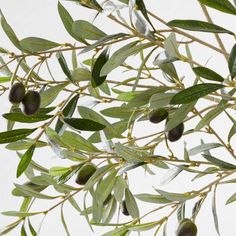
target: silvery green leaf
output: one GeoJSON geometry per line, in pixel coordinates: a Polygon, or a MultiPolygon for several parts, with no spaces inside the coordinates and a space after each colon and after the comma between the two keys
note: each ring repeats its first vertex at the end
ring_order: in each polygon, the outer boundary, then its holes
{"type": "Polygon", "coordinates": [[[147,37],[154,42],[155,38],[153,34],[150,30],[149,26],[146,20],[139,12],[135,10],[134,13],[133,11],[135,17],[133,18],[135,18],[134,23],[136,28],[139,33],[147,37]]]}
{"type": "Polygon", "coordinates": [[[174,58],[168,55],[169,54],[165,51],[161,51],[163,52],[158,53],[153,62],[153,65],[156,66],[161,66],[163,64],[170,63],[168,62],[173,62],[177,60],[178,60],[178,58],[174,58]]]}
{"type": "Polygon", "coordinates": [[[182,219],[183,220],[185,217],[185,202],[179,205],[181,206],[178,207],[177,214],[177,218],[180,223],[182,219]]]}
{"type": "Polygon", "coordinates": [[[114,2],[109,0],[110,1],[107,1],[102,5],[103,9],[102,13],[104,16],[108,16],[109,15],[116,11],[122,10],[122,9],[127,7],[123,4],[115,3],[114,2]]]}
{"type": "Polygon", "coordinates": [[[172,58],[177,60],[180,56],[180,54],[178,50],[178,46],[177,44],[176,37],[175,33],[172,32],[167,38],[164,43],[164,48],[169,58],[172,58]]]}
{"type": "Polygon", "coordinates": [[[183,169],[182,169],[177,166],[175,167],[174,167],[166,171],[165,175],[163,176],[160,182],[161,185],[164,185],[169,183],[170,182],[181,173],[183,169]]]}
{"type": "Polygon", "coordinates": [[[222,144],[216,143],[205,143],[203,144],[202,144],[190,149],[188,152],[189,155],[195,155],[201,153],[205,151],[207,151],[215,148],[222,147],[222,144]]]}
{"type": "Polygon", "coordinates": [[[215,228],[219,236],[220,236],[219,224],[218,219],[216,208],[217,204],[216,206],[216,191],[217,185],[215,185],[214,192],[213,192],[212,207],[212,211],[214,220],[215,228]]]}
{"type": "Polygon", "coordinates": [[[118,174],[119,175],[123,175],[124,173],[136,168],[145,164],[147,163],[141,162],[139,163],[126,163],[119,169],[118,174]]]}
{"type": "Polygon", "coordinates": [[[150,104],[150,108],[152,109],[156,109],[167,106],[168,104],[169,106],[170,101],[174,95],[174,93],[158,93],[153,95],[152,95],[149,102],[150,104]]]}

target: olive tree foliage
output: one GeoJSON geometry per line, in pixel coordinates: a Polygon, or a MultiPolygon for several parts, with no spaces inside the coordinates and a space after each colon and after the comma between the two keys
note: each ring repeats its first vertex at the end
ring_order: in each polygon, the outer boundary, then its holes
{"type": "MultiPolygon", "coordinates": [[[[62,1],[58,2],[58,12],[65,29],[71,36],[71,42],[62,43],[36,37],[18,38],[9,24],[3,11],[0,19],[1,27],[17,50],[13,52],[1,47],[0,67],[1,71],[0,84],[1,96],[9,96],[9,110],[2,115],[7,121],[6,130],[0,134],[0,143],[5,144],[8,151],[16,151],[19,158],[16,176],[26,175],[28,182],[21,184],[16,183],[11,195],[22,198],[22,204],[18,210],[12,210],[1,213],[8,217],[14,217],[18,219],[0,230],[0,235],[4,235],[17,227],[21,227],[21,235],[37,235],[39,228],[31,223],[31,216],[45,216],[55,209],[61,207],[61,221],[65,229],[65,234],[70,235],[70,228],[63,213],[63,204],[71,204],[81,217],[85,217],[91,229],[95,226],[108,227],[104,236],[119,236],[132,235],[136,232],[152,230],[155,235],[167,235],[169,217],[178,217],[179,225],[176,235],[197,235],[197,227],[194,222],[209,195],[213,195],[212,204],[212,214],[215,224],[215,230],[220,234],[216,203],[216,190],[219,185],[235,183],[236,157],[232,141],[236,130],[236,121],[232,114],[235,107],[236,45],[231,45],[231,52],[226,51],[221,35],[225,34],[235,40],[235,34],[231,30],[215,24],[207,9],[212,8],[220,12],[223,18],[226,14],[236,15],[235,2],[227,0],[202,0],[198,1],[205,16],[204,20],[174,19],[168,22],[147,9],[143,0],[98,1],[94,0],[70,0],[76,6],[95,12],[96,16],[93,22],[72,18],[62,1]],[[164,182],[170,182],[180,174],[191,173],[192,181],[199,181],[210,175],[214,181],[205,181],[203,186],[188,192],[168,192],[154,187],[152,192],[133,193],[129,181],[129,174],[134,168],[153,176],[160,169],[165,170],[166,176],[164,182]],[[226,77],[206,66],[195,60],[191,52],[191,44],[197,44],[202,51],[206,47],[219,54],[228,65],[228,73],[226,77]],[[71,166],[52,166],[48,169],[36,162],[33,157],[39,149],[52,150],[58,158],[70,160],[71,166]],[[120,25],[124,31],[109,34],[96,26],[96,19],[101,16],[107,18],[113,26],[120,25]],[[226,140],[213,126],[211,122],[222,114],[226,115],[224,121],[231,125],[231,129],[226,131],[227,135],[226,140]],[[215,142],[208,142],[209,138],[189,148],[184,139],[197,133],[214,137],[215,142]],[[65,79],[57,80],[48,63],[51,59],[56,59],[65,79]],[[195,36],[193,30],[213,35],[217,40],[214,45],[195,36]],[[36,201],[50,201],[51,207],[37,212],[30,210],[36,201]],[[176,69],[176,65],[192,69],[192,78],[187,78],[176,69]],[[152,204],[152,210],[142,215],[138,207],[142,204],[152,204]],[[146,220],[149,215],[164,209],[169,213],[163,216],[159,214],[151,221],[146,220]],[[93,102],[92,106],[77,104],[80,99],[88,97],[93,102]],[[109,75],[116,69],[123,71],[123,77],[115,78],[109,75]],[[193,202],[192,214],[187,216],[185,212],[189,202],[193,202]],[[176,155],[174,142],[178,143],[178,148],[182,147],[183,155],[176,155]],[[149,135],[144,132],[147,122],[154,127],[149,135]],[[48,76],[44,78],[40,71],[41,66],[48,69],[48,76]],[[218,156],[211,153],[220,148],[225,155],[218,156]],[[131,65],[132,59],[138,61],[139,67],[131,65]],[[47,192],[50,185],[55,190],[54,194],[47,192]],[[120,212],[126,216],[125,220],[119,220],[120,212]],[[82,203],[76,200],[76,195],[81,195],[82,203]],[[13,70],[8,67],[11,63],[15,66],[13,70]],[[135,130],[137,123],[140,130],[135,130]],[[79,63],[83,57],[88,58],[79,63]],[[159,149],[160,144],[165,148],[159,149]]],[[[236,201],[236,194],[229,195],[226,205],[236,201]]]]}

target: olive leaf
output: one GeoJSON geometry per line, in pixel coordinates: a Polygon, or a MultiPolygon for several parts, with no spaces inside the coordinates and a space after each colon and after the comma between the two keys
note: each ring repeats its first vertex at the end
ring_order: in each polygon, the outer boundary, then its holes
{"type": "Polygon", "coordinates": [[[92,71],[92,85],[93,87],[97,87],[101,85],[105,81],[107,76],[100,76],[100,73],[103,66],[105,65],[109,58],[108,52],[108,48],[104,49],[106,50],[103,50],[96,60],[93,66],[92,71]]]}
{"type": "Polygon", "coordinates": [[[33,155],[34,153],[35,147],[36,147],[34,143],[24,154],[23,156],[22,156],[17,168],[17,177],[18,177],[26,170],[30,163],[33,155]]]}
{"type": "Polygon", "coordinates": [[[170,102],[170,104],[182,104],[189,103],[207,95],[215,91],[224,87],[224,85],[218,84],[209,83],[205,83],[203,84],[199,84],[188,88],[181,91],[175,95],[173,97],[170,102]]]}
{"type": "Polygon", "coordinates": [[[232,35],[234,35],[234,33],[217,25],[207,22],[195,20],[173,20],[169,22],[168,21],[168,26],[181,28],[184,29],[192,31],[198,31],[214,33],[226,33],[232,35]]]}
{"type": "Polygon", "coordinates": [[[18,140],[24,139],[25,138],[34,132],[37,129],[15,129],[17,130],[13,130],[0,133],[0,142],[1,144],[6,143],[14,142],[18,140]]]}
{"type": "Polygon", "coordinates": [[[21,47],[27,51],[34,52],[39,52],[46,51],[53,48],[60,46],[61,45],[57,43],[52,41],[41,38],[33,37],[27,37],[29,38],[25,38],[21,40],[20,39],[20,43],[21,47]]]}
{"type": "Polygon", "coordinates": [[[224,12],[230,14],[236,15],[236,8],[231,4],[229,0],[199,0],[199,2],[207,6],[218,10],[222,12],[224,12]]]}
{"type": "Polygon", "coordinates": [[[208,68],[204,67],[194,67],[193,70],[195,73],[197,75],[208,80],[216,81],[221,82],[225,81],[224,80],[224,78],[220,75],[214,71],[208,68]]]}
{"type": "Polygon", "coordinates": [[[78,20],[74,22],[73,21],[72,29],[73,33],[80,38],[84,39],[93,40],[97,40],[107,35],[102,31],[92,24],[86,21],[82,20],[78,20]]]}
{"type": "Polygon", "coordinates": [[[230,73],[230,74],[232,78],[236,76],[236,44],[235,44],[230,53],[229,62],[228,60],[228,65],[230,73]]]}

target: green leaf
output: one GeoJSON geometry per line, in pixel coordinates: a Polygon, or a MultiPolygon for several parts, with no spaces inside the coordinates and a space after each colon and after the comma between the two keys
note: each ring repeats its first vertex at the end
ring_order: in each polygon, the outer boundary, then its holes
{"type": "Polygon", "coordinates": [[[210,162],[215,165],[220,167],[221,169],[232,170],[236,169],[236,165],[234,165],[230,163],[223,161],[214,157],[210,155],[204,154],[202,154],[203,157],[210,162]]]}
{"type": "Polygon", "coordinates": [[[127,147],[123,145],[120,143],[116,143],[115,148],[117,155],[122,157],[123,158],[128,162],[133,163],[139,163],[143,162],[142,159],[143,153],[139,152],[135,150],[130,147],[127,147]]]}
{"type": "MultiPolygon", "coordinates": [[[[11,150],[18,151],[28,149],[31,145],[35,143],[35,141],[30,139],[24,139],[26,140],[21,140],[11,143],[10,143],[6,145],[6,149],[11,150]]],[[[47,143],[42,141],[38,140],[36,144],[36,148],[45,147],[48,145],[47,143]]]]}
{"type": "MultiPolygon", "coordinates": [[[[70,99],[70,100],[64,108],[62,112],[62,115],[65,117],[72,117],[73,114],[76,108],[76,107],[80,94],[75,95],[73,98],[70,99]]],[[[65,128],[65,124],[59,119],[58,120],[55,127],[55,131],[60,134],[62,134],[63,133],[65,128]]]]}
{"type": "Polygon", "coordinates": [[[102,31],[92,24],[86,21],[82,20],[78,20],[74,22],[72,26],[72,30],[75,35],[83,39],[93,40],[97,40],[107,35],[102,31]]]}
{"type": "Polygon", "coordinates": [[[49,169],[49,174],[53,177],[62,175],[71,169],[69,168],[71,167],[53,167],[49,169]]]}
{"type": "Polygon", "coordinates": [[[216,81],[221,82],[225,81],[224,80],[224,78],[220,75],[214,71],[208,68],[204,67],[194,67],[193,70],[195,73],[197,75],[208,80],[216,81]]]}
{"type": "Polygon", "coordinates": [[[157,189],[155,189],[158,193],[167,199],[171,201],[174,201],[183,202],[190,199],[195,197],[197,195],[186,193],[181,194],[179,193],[172,193],[164,191],[157,189]]]}
{"type": "Polygon", "coordinates": [[[14,142],[18,140],[24,139],[25,138],[35,131],[37,129],[15,129],[17,130],[13,130],[0,133],[0,144],[14,142]]]}
{"type": "Polygon", "coordinates": [[[152,46],[152,43],[148,43],[142,44],[136,46],[136,45],[138,42],[136,41],[126,45],[119,49],[114,53],[103,67],[100,73],[100,76],[104,76],[108,74],[114,69],[121,65],[128,57],[137,53],[144,49],[145,49],[152,46]]]}
{"type": "Polygon", "coordinates": [[[61,221],[65,230],[67,236],[70,236],[69,230],[65,220],[63,209],[63,203],[61,206],[61,221]]]}
{"type": "Polygon", "coordinates": [[[227,200],[226,204],[228,204],[232,203],[236,201],[236,193],[234,193],[234,194],[230,196],[231,197],[227,200]]]}
{"type": "Polygon", "coordinates": [[[209,7],[219,10],[219,11],[231,14],[236,15],[236,8],[229,2],[231,1],[225,0],[199,0],[199,2],[209,7]]]}
{"type": "Polygon", "coordinates": [[[9,77],[0,77],[0,83],[3,83],[8,82],[12,79],[9,77]]]}
{"type": "Polygon", "coordinates": [[[195,128],[195,130],[199,130],[205,126],[210,124],[211,121],[223,112],[224,108],[223,106],[218,106],[220,107],[217,107],[211,110],[205,115],[204,116],[200,121],[195,128]]]}
{"type": "Polygon", "coordinates": [[[96,122],[92,120],[80,118],[63,118],[64,122],[70,126],[78,130],[87,131],[98,131],[104,129],[106,126],[97,122],[96,122]]]}
{"type": "Polygon", "coordinates": [[[176,27],[192,31],[197,31],[215,33],[227,33],[233,35],[234,35],[234,33],[224,28],[214,24],[207,22],[195,20],[173,20],[169,22],[168,21],[168,26],[172,27],[176,27]]]}
{"type": "Polygon", "coordinates": [[[114,186],[114,196],[117,202],[118,201],[120,203],[121,203],[123,199],[125,187],[126,188],[128,187],[126,182],[123,177],[119,176],[117,176],[115,185],[114,186]]]}
{"type": "Polygon", "coordinates": [[[21,40],[20,43],[21,47],[26,50],[32,52],[37,52],[46,51],[53,48],[60,46],[60,44],[45,39],[34,37],[29,37],[21,40]]]}
{"type": "Polygon", "coordinates": [[[152,109],[156,109],[167,106],[170,102],[172,98],[175,94],[173,93],[158,93],[153,95],[152,95],[150,99],[150,108],[152,109]]]}
{"type": "Polygon", "coordinates": [[[27,116],[22,113],[6,113],[2,115],[5,119],[12,121],[14,121],[24,123],[31,123],[40,122],[42,121],[47,120],[53,117],[52,115],[40,114],[37,113],[36,115],[28,116],[27,116]]]}
{"type": "Polygon", "coordinates": [[[235,44],[230,53],[229,61],[228,62],[228,66],[230,73],[230,74],[233,79],[236,75],[236,44],[235,44]]]}
{"type": "Polygon", "coordinates": [[[60,65],[62,70],[67,77],[72,83],[74,82],[72,76],[71,72],[68,66],[65,58],[62,53],[63,52],[57,52],[56,56],[58,61],[60,65]]]}
{"type": "Polygon", "coordinates": [[[99,46],[103,45],[103,44],[108,42],[114,39],[116,39],[127,36],[127,34],[121,33],[117,33],[119,34],[107,35],[99,39],[94,43],[90,45],[89,45],[80,52],[80,54],[88,52],[98,47],[99,46]]]}
{"type": "Polygon", "coordinates": [[[60,84],[50,88],[46,90],[41,93],[40,92],[41,98],[41,108],[43,108],[49,105],[55,100],[58,95],[64,88],[64,87],[68,85],[67,83],[62,83],[64,84],[60,84]]]}
{"type": "Polygon", "coordinates": [[[57,177],[57,184],[63,184],[68,181],[71,177],[75,175],[84,164],[85,163],[82,163],[78,165],[71,166],[69,170],[61,175],[61,177],[60,175],[58,179],[57,177]]]}
{"type": "Polygon", "coordinates": [[[116,164],[108,164],[110,165],[103,166],[97,169],[87,182],[84,187],[84,190],[87,190],[94,186],[94,184],[100,180],[103,176],[116,167],[116,164]]]}
{"type": "Polygon", "coordinates": [[[170,102],[172,104],[182,104],[189,103],[207,95],[215,91],[224,87],[224,85],[219,84],[207,83],[203,83],[205,84],[201,84],[195,85],[181,91],[175,95],[173,97],[170,102]]]}
{"type": "Polygon", "coordinates": [[[36,146],[34,143],[24,154],[23,156],[22,156],[17,168],[17,178],[26,170],[30,163],[36,146]]]}
{"type": "Polygon", "coordinates": [[[196,103],[196,101],[194,101],[192,102],[187,104],[183,104],[171,117],[168,121],[166,125],[165,131],[167,132],[176,127],[181,123],[182,123],[187,116],[189,112],[191,112],[193,110],[196,103]]]}
{"type": "Polygon", "coordinates": [[[0,230],[0,236],[5,235],[15,228],[16,227],[21,223],[22,219],[18,219],[18,220],[8,225],[0,230]]]}
{"type": "Polygon", "coordinates": [[[157,222],[152,222],[140,224],[132,226],[132,225],[128,227],[129,231],[140,232],[146,231],[152,229],[158,225],[159,224],[158,220],[157,222]]]}
{"type": "Polygon", "coordinates": [[[5,211],[7,212],[2,212],[3,215],[8,216],[23,217],[31,216],[35,215],[42,214],[42,212],[26,212],[10,211],[5,211]]]}
{"type": "Polygon", "coordinates": [[[134,218],[138,218],[139,216],[139,211],[138,206],[135,199],[133,195],[130,191],[130,190],[126,188],[125,191],[125,200],[127,209],[130,215],[134,218]]]}
{"type": "Polygon", "coordinates": [[[105,179],[101,180],[101,181],[97,188],[95,192],[95,198],[98,204],[101,205],[102,205],[107,198],[108,196],[111,192],[116,181],[116,178],[117,170],[113,170],[105,179]]]}
{"type": "Polygon", "coordinates": [[[115,107],[110,107],[105,109],[101,111],[100,112],[105,116],[115,118],[125,119],[129,119],[133,111],[133,109],[131,108],[126,108],[126,106],[119,106],[115,107]]]}
{"type": "Polygon", "coordinates": [[[13,44],[14,46],[20,50],[21,50],[21,47],[20,42],[15,33],[11,27],[8,23],[1,10],[0,11],[0,19],[1,25],[5,33],[10,40],[13,44]]]}
{"type": "Polygon", "coordinates": [[[63,135],[61,137],[62,142],[69,146],[70,147],[74,149],[81,150],[89,152],[98,152],[99,150],[86,139],[81,136],[78,134],[73,132],[67,131],[65,131],[63,135]]]}
{"type": "Polygon", "coordinates": [[[220,147],[222,147],[222,144],[216,143],[206,143],[202,144],[190,149],[188,152],[189,155],[192,156],[190,155],[195,155],[206,151],[214,149],[220,147]]]}
{"type": "Polygon", "coordinates": [[[73,31],[72,28],[74,21],[70,14],[69,13],[59,1],[58,2],[58,12],[62,21],[63,24],[68,33],[75,39],[78,41],[83,42],[84,42],[84,40],[76,35],[73,31]]]}
{"type": "Polygon", "coordinates": [[[103,66],[105,65],[109,58],[108,52],[108,48],[104,49],[106,50],[103,50],[96,60],[93,66],[92,71],[92,85],[93,87],[97,87],[101,85],[105,81],[107,76],[100,76],[100,73],[103,66]]]}
{"type": "Polygon", "coordinates": [[[85,81],[90,81],[92,78],[91,72],[88,69],[84,68],[76,68],[72,73],[73,80],[76,82],[85,81]]]}
{"type": "Polygon", "coordinates": [[[216,208],[217,204],[216,203],[216,191],[217,185],[215,185],[214,192],[213,192],[212,207],[212,211],[214,222],[215,228],[219,236],[220,236],[219,225],[217,213],[216,208]]]}
{"type": "Polygon", "coordinates": [[[127,108],[130,107],[128,108],[139,107],[148,104],[149,101],[151,97],[155,94],[163,93],[170,89],[170,87],[167,87],[161,86],[159,87],[151,88],[143,91],[132,99],[129,103],[128,102],[127,108]]]}
{"type": "Polygon", "coordinates": [[[32,235],[33,236],[37,236],[37,233],[33,227],[29,219],[28,218],[28,223],[30,231],[32,235]]]}
{"type": "Polygon", "coordinates": [[[144,194],[138,194],[134,196],[141,201],[147,202],[150,203],[159,204],[163,204],[170,203],[171,201],[160,195],[144,194]]]}
{"type": "Polygon", "coordinates": [[[155,28],[149,18],[147,12],[146,7],[143,0],[136,0],[136,4],[138,7],[138,8],[142,13],[145,18],[152,27],[154,31],[156,31],[155,28]]]}
{"type": "Polygon", "coordinates": [[[14,184],[17,190],[19,190],[19,191],[24,193],[25,194],[27,195],[25,196],[29,196],[41,199],[45,199],[49,200],[50,199],[54,199],[58,197],[54,196],[51,196],[40,193],[39,192],[34,190],[28,186],[24,185],[14,184]]]}

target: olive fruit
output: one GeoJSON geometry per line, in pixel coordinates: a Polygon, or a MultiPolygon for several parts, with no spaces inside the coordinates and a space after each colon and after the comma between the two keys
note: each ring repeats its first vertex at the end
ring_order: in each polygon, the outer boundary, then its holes
{"type": "Polygon", "coordinates": [[[87,164],[83,166],[82,166],[78,173],[77,177],[75,182],[80,185],[85,185],[89,179],[93,174],[96,170],[96,167],[92,164],[87,164]]]}
{"type": "Polygon", "coordinates": [[[24,97],[25,95],[25,89],[24,85],[20,82],[18,82],[14,84],[11,88],[9,94],[9,101],[14,104],[20,103],[24,97]]]}
{"type": "Polygon", "coordinates": [[[125,200],[123,200],[121,204],[121,211],[125,216],[129,216],[130,215],[127,208],[125,200]]]}
{"type": "Polygon", "coordinates": [[[183,219],[180,223],[177,230],[176,235],[179,236],[196,236],[197,234],[197,226],[189,219],[183,219]]]}
{"type": "Polygon", "coordinates": [[[159,108],[159,109],[151,111],[149,114],[149,121],[153,123],[159,123],[167,118],[168,114],[167,110],[163,108],[159,108]]]}
{"type": "Polygon", "coordinates": [[[35,91],[29,90],[24,97],[22,101],[23,106],[23,110],[24,114],[29,116],[33,115],[37,113],[40,107],[41,98],[39,92],[35,91]]]}
{"type": "Polygon", "coordinates": [[[170,142],[174,142],[178,140],[182,137],[184,130],[184,125],[185,124],[181,123],[179,125],[169,131],[168,130],[167,137],[170,142]]]}

